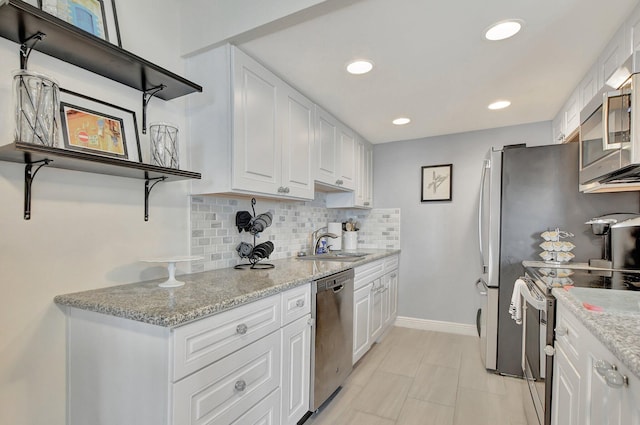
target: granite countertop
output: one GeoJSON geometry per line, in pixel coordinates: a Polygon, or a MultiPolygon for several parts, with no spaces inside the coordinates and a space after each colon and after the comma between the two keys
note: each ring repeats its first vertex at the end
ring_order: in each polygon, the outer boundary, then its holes
{"type": "Polygon", "coordinates": [[[640,379],[640,292],[603,289],[583,288],[575,288],[568,290],[554,288],[552,292],[556,299],[569,309],[594,335],[601,342],[630,370],[640,379]],[[602,311],[594,311],[586,309],[584,302],[589,308],[602,311]]]}
{"type": "Polygon", "coordinates": [[[275,294],[325,276],[362,265],[401,252],[397,250],[381,250],[361,249],[357,251],[370,254],[354,262],[300,260],[292,258],[270,261],[276,268],[257,270],[238,270],[231,268],[188,274],[179,275],[178,280],[185,282],[184,286],[173,288],[162,288],[157,286],[167,278],[55,296],[54,302],[60,305],[82,309],[160,326],[173,328],[246,303],[275,294]]]}

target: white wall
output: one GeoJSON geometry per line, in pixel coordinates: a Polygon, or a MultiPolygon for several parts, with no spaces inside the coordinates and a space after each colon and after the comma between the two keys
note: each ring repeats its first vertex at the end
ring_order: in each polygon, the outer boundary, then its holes
{"type": "Polygon", "coordinates": [[[466,324],[473,324],[479,300],[474,284],[480,273],[480,265],[477,234],[477,208],[482,160],[491,146],[499,147],[511,144],[526,143],[530,146],[551,143],[551,122],[537,123],[407,141],[374,145],[374,198],[376,208],[398,208],[402,211],[401,220],[401,275],[399,293],[399,316],[421,319],[466,324]],[[453,163],[453,185],[451,202],[420,202],[420,175],[422,166],[453,163]]]}
{"type": "MultiPolygon", "coordinates": [[[[33,189],[33,218],[29,221],[23,220],[23,165],[0,161],[0,285],[2,297],[0,312],[0,423],[16,425],[64,425],[66,420],[65,372],[65,315],[53,302],[54,295],[161,277],[162,270],[139,262],[140,257],[189,253],[189,183],[177,182],[157,185],[150,197],[150,222],[143,221],[144,181],[46,168],[37,173],[33,189]]],[[[179,58],[179,3],[167,0],[137,0],[133,2],[117,2],[124,48],[179,74],[184,72],[183,60],[179,58]]],[[[54,76],[62,86],[136,111],[141,125],[141,94],[135,90],[34,52],[28,68],[54,76]]],[[[0,38],[0,145],[12,141],[13,121],[11,87],[11,71],[18,68],[18,45],[0,38]]],[[[153,99],[149,111],[150,121],[173,121],[185,130],[184,98],[167,102],[153,99]]],[[[184,168],[188,168],[186,150],[188,135],[184,130],[181,135],[184,168]]],[[[143,136],[143,158],[148,158],[148,139],[143,136]]]]}

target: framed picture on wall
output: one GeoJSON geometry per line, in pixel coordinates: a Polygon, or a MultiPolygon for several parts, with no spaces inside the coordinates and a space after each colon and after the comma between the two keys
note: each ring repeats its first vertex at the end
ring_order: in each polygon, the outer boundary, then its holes
{"type": "Polygon", "coordinates": [[[53,15],[60,19],[73,25],[97,37],[122,47],[115,5],[115,0],[39,0],[43,11],[53,15]]]}
{"type": "Polygon", "coordinates": [[[135,112],[76,93],[60,88],[60,117],[62,136],[64,143],[64,149],[82,152],[95,155],[112,157],[141,163],[141,153],[135,112]]]}
{"type": "Polygon", "coordinates": [[[442,164],[444,165],[423,166],[421,169],[421,202],[442,201],[452,201],[452,164],[442,164]]]}

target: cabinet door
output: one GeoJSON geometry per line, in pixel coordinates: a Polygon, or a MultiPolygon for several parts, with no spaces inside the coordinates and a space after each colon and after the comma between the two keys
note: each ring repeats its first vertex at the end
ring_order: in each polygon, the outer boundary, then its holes
{"type": "Polygon", "coordinates": [[[391,325],[394,322],[397,316],[398,292],[398,287],[399,281],[398,272],[399,271],[395,270],[389,273],[389,286],[388,290],[389,296],[389,306],[390,314],[389,321],[391,325]]]}
{"type": "Polygon", "coordinates": [[[568,358],[560,343],[556,343],[556,353],[554,359],[553,395],[552,402],[552,425],[580,425],[579,419],[580,405],[580,375],[576,368],[568,358]]]}
{"type": "Polygon", "coordinates": [[[355,184],[355,206],[370,208],[372,205],[372,174],[373,150],[370,144],[366,141],[360,138],[357,138],[356,149],[356,174],[357,178],[355,184]]]}
{"type": "Polygon", "coordinates": [[[314,144],[314,107],[312,102],[289,86],[285,86],[285,90],[281,91],[283,102],[281,109],[283,134],[282,145],[282,175],[281,188],[287,196],[310,199],[314,199],[314,183],[312,163],[312,152],[314,144]]]}
{"type": "Polygon", "coordinates": [[[625,388],[612,388],[608,386],[604,377],[599,374],[594,366],[597,360],[604,360],[610,362],[615,363],[615,359],[603,354],[598,347],[591,347],[595,350],[589,350],[587,354],[587,374],[585,389],[588,406],[586,410],[587,419],[583,422],[588,425],[629,425],[623,422],[623,408],[622,399],[625,388]]]}
{"type": "Polygon", "coordinates": [[[338,130],[339,134],[339,162],[338,160],[339,169],[338,178],[335,184],[343,188],[352,190],[355,189],[356,183],[356,141],[355,134],[349,129],[342,125],[340,125],[338,130]]]}
{"type": "Polygon", "coordinates": [[[360,288],[354,292],[353,328],[353,363],[355,364],[369,349],[371,345],[370,340],[371,289],[372,284],[370,284],[360,288]]]}
{"type": "Polygon", "coordinates": [[[233,127],[233,189],[276,194],[280,186],[282,165],[280,128],[277,117],[278,111],[278,92],[284,83],[274,75],[255,61],[237,49],[233,49],[234,72],[233,127]]]}
{"type": "Polygon", "coordinates": [[[316,106],[315,147],[317,156],[315,165],[316,171],[316,180],[326,184],[335,185],[338,175],[337,151],[338,147],[338,122],[336,119],[321,108],[316,106]]]}
{"type": "Polygon", "coordinates": [[[309,314],[282,328],[282,388],[282,425],[295,425],[309,410],[310,373],[311,355],[311,316],[309,314]]]}
{"type": "Polygon", "coordinates": [[[276,390],[257,404],[236,420],[229,425],[281,425],[280,416],[280,391],[276,390]]]}
{"type": "Polygon", "coordinates": [[[383,320],[384,312],[383,295],[384,286],[382,282],[382,278],[378,278],[373,281],[370,292],[371,302],[370,336],[371,344],[382,334],[383,328],[383,320]]]}

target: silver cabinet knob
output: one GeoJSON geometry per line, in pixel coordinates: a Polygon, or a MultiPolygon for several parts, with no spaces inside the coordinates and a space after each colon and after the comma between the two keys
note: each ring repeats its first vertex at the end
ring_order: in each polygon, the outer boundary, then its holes
{"type": "Polygon", "coordinates": [[[342,185],[344,183],[343,180],[339,179],[338,179],[335,184],[338,185],[342,185]]]}
{"type": "Polygon", "coordinates": [[[554,329],[557,336],[564,336],[568,335],[568,328],[566,327],[559,327],[554,329]]]}
{"type": "Polygon", "coordinates": [[[609,387],[614,388],[621,388],[628,384],[628,378],[620,373],[614,366],[613,368],[607,371],[604,376],[606,382],[609,387]]]}
{"type": "Polygon", "coordinates": [[[300,299],[296,301],[296,307],[303,307],[305,305],[305,301],[302,299],[300,299]]]}
{"type": "Polygon", "coordinates": [[[248,328],[246,324],[239,324],[238,326],[237,324],[236,330],[237,334],[243,335],[247,333],[248,328]]]}
{"type": "Polygon", "coordinates": [[[277,190],[278,193],[284,193],[285,188],[281,186],[281,188],[280,186],[277,190]]]}
{"type": "Polygon", "coordinates": [[[290,189],[289,187],[285,187],[284,190],[285,193],[290,193],[290,189]]]}
{"type": "Polygon", "coordinates": [[[546,345],[544,349],[545,354],[548,356],[554,356],[555,354],[555,349],[554,347],[550,345],[546,345]]]}
{"type": "Polygon", "coordinates": [[[389,276],[392,278],[396,278],[397,274],[395,273],[394,273],[389,276]]]}
{"type": "Polygon", "coordinates": [[[365,203],[364,201],[364,206],[369,206],[370,204],[370,202],[366,201],[365,203]]]}
{"type": "Polygon", "coordinates": [[[594,364],[594,366],[593,366],[596,371],[601,377],[605,377],[606,373],[614,368],[611,364],[603,360],[597,360],[594,364]]]}
{"type": "Polygon", "coordinates": [[[307,323],[309,326],[313,326],[315,324],[315,320],[313,318],[309,318],[307,322],[307,323]]]}
{"type": "Polygon", "coordinates": [[[245,390],[247,385],[245,381],[243,380],[237,380],[235,384],[235,388],[236,390],[241,392],[245,390]]]}

